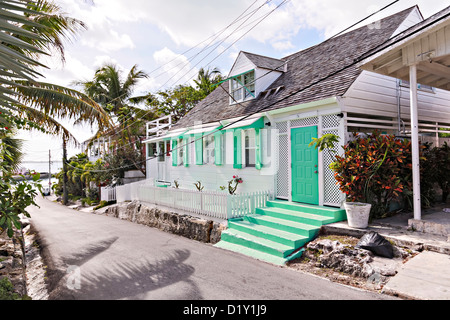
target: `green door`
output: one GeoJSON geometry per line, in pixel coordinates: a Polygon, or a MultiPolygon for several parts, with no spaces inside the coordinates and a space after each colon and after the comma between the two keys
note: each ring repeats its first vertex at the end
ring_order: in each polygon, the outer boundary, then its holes
{"type": "Polygon", "coordinates": [[[318,151],[313,146],[309,148],[309,143],[311,142],[313,137],[317,137],[317,126],[297,128],[291,129],[291,137],[292,187],[292,201],[313,204],[318,204],[319,199],[318,178],[318,151]]]}

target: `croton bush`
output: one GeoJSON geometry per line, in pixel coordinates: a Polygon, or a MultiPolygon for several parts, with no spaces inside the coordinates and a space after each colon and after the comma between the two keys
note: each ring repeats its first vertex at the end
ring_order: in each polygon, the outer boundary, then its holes
{"type": "Polygon", "coordinates": [[[390,203],[399,201],[401,194],[406,190],[412,190],[412,167],[411,144],[409,140],[396,138],[394,135],[382,135],[377,131],[370,134],[353,134],[353,140],[344,146],[344,155],[335,155],[335,161],[329,166],[335,173],[335,177],[341,191],[346,194],[347,201],[352,202],[363,202],[372,204],[371,214],[371,218],[377,218],[389,211],[390,203]]]}
{"type": "MultiPolygon", "coordinates": [[[[385,135],[377,131],[370,134],[363,134],[353,133],[353,139],[343,147],[344,151],[343,155],[334,155],[334,162],[329,166],[334,172],[336,181],[341,191],[346,194],[346,200],[350,202],[362,202],[372,204],[370,219],[379,218],[390,213],[393,203],[397,203],[399,208],[411,210],[413,193],[412,182],[412,153],[410,140],[399,138],[394,135],[385,135]]],[[[442,201],[446,203],[450,190],[450,147],[445,142],[443,146],[432,147],[431,144],[424,143],[419,145],[420,155],[421,195],[421,207],[429,207],[435,202],[436,186],[442,190],[442,201]]],[[[320,151],[333,152],[334,145],[338,140],[338,136],[328,133],[320,138],[314,138],[310,145],[315,145],[320,151]]]]}

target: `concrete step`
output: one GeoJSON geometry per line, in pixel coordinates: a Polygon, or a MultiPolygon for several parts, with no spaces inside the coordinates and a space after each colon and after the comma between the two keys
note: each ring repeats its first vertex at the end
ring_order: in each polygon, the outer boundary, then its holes
{"type": "Polygon", "coordinates": [[[259,214],[271,216],[277,218],[288,220],[301,223],[309,224],[317,226],[321,226],[328,223],[337,222],[335,218],[331,216],[327,216],[316,214],[301,212],[302,211],[291,210],[273,207],[266,207],[264,208],[257,208],[255,213],[259,214]]]}
{"type": "Polygon", "coordinates": [[[252,249],[257,250],[269,254],[274,255],[278,257],[285,258],[295,251],[295,247],[286,245],[276,242],[259,237],[245,232],[234,229],[227,229],[222,232],[221,237],[221,241],[231,242],[232,243],[242,245],[252,249]]]}
{"type": "Polygon", "coordinates": [[[320,227],[309,224],[301,223],[287,220],[273,217],[265,215],[254,214],[243,217],[244,220],[251,222],[258,225],[261,225],[288,232],[304,236],[310,238],[314,237],[319,231],[320,227]]]}
{"type": "Polygon", "coordinates": [[[337,222],[338,221],[346,220],[346,216],[345,209],[334,207],[313,205],[291,202],[284,200],[273,200],[266,203],[267,207],[272,207],[302,212],[314,214],[327,216],[335,218],[337,222]]]}
{"type": "Polygon", "coordinates": [[[292,233],[269,227],[252,223],[246,220],[238,219],[233,219],[228,221],[228,226],[230,229],[234,229],[238,230],[260,237],[276,242],[287,245],[292,246],[297,248],[303,246],[309,239],[308,237],[297,234],[292,233]]]}
{"type": "Polygon", "coordinates": [[[285,258],[280,257],[270,254],[241,245],[221,240],[213,246],[215,247],[234,252],[262,261],[278,265],[285,265],[286,262],[296,258],[300,257],[303,252],[303,250],[296,251],[289,256],[285,258]]]}

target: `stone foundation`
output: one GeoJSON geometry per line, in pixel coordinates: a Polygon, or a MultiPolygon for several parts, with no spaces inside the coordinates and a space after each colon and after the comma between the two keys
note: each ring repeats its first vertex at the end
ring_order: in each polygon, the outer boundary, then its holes
{"type": "Polygon", "coordinates": [[[178,213],[172,212],[148,204],[144,204],[139,201],[134,201],[126,203],[120,203],[105,210],[104,215],[111,216],[121,219],[155,228],[167,232],[206,243],[216,244],[220,239],[222,230],[226,229],[225,225],[213,221],[178,213]]]}

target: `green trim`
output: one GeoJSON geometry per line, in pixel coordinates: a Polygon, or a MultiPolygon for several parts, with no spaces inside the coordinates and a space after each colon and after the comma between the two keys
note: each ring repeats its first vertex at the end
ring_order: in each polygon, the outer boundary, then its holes
{"type": "Polygon", "coordinates": [[[223,131],[220,131],[214,134],[214,141],[215,145],[214,156],[215,165],[219,165],[217,166],[223,165],[223,141],[222,142],[223,135],[223,131]]]}
{"type": "Polygon", "coordinates": [[[203,165],[203,134],[197,134],[199,135],[194,135],[195,143],[195,163],[198,165],[203,165]]]}
{"type": "Polygon", "coordinates": [[[251,69],[247,71],[234,76],[232,76],[212,86],[215,87],[213,86],[218,86],[223,83],[230,80],[245,74],[251,72],[251,71],[255,71],[255,69],[251,69]]]}
{"type": "Polygon", "coordinates": [[[185,167],[188,167],[189,165],[189,152],[188,154],[189,148],[188,149],[189,141],[189,137],[184,137],[182,141],[185,141],[183,148],[183,163],[185,167]]]}
{"type": "Polygon", "coordinates": [[[259,170],[263,167],[262,160],[262,149],[261,147],[262,143],[262,139],[261,141],[262,136],[260,130],[261,129],[255,129],[255,144],[256,148],[255,153],[255,168],[259,170]]]}
{"type": "Polygon", "coordinates": [[[234,148],[234,153],[233,158],[234,156],[233,168],[238,169],[242,169],[242,130],[238,129],[235,129],[233,133],[233,138],[234,144],[233,142],[234,148]]]}
{"type": "Polygon", "coordinates": [[[251,124],[250,125],[234,128],[230,129],[233,130],[240,130],[257,129],[263,129],[264,127],[264,118],[263,116],[251,124]]]}
{"type": "Polygon", "coordinates": [[[177,139],[172,139],[172,146],[171,150],[172,162],[172,166],[178,166],[178,149],[176,149],[177,147],[178,142],[177,139]]]}

